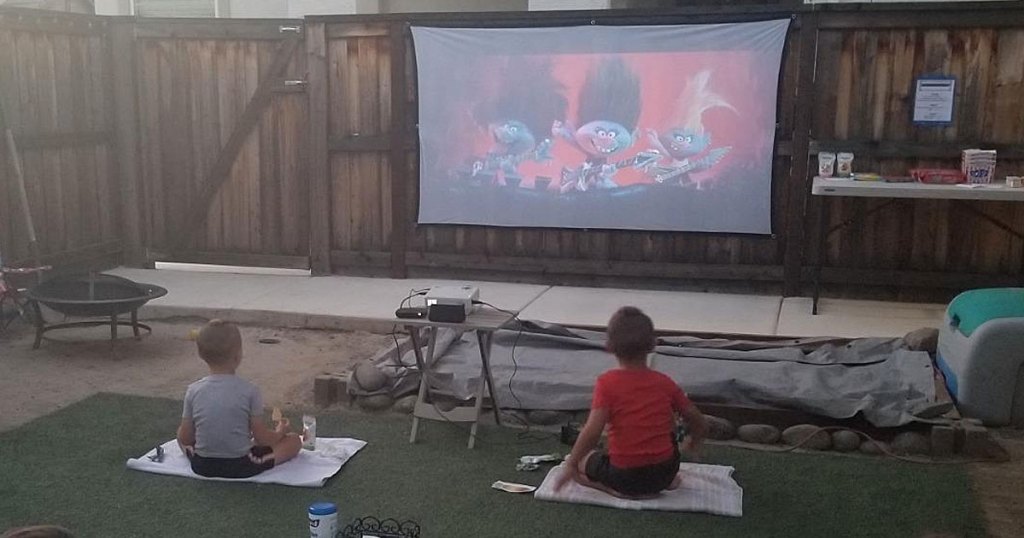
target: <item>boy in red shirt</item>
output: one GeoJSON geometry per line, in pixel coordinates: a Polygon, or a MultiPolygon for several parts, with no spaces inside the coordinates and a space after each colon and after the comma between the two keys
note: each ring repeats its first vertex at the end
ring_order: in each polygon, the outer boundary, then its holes
{"type": "Polygon", "coordinates": [[[607,350],[618,358],[619,367],[605,372],[597,379],[589,418],[581,432],[566,463],[568,472],[563,473],[556,484],[556,490],[562,488],[570,479],[622,498],[648,498],[679,486],[679,449],[674,436],[676,415],[685,418],[690,430],[681,447],[684,451],[697,454],[707,430],[707,424],[701,412],[670,377],[647,368],[646,357],[656,346],[652,320],[636,307],[623,307],[612,316],[607,329],[607,350]],[[608,425],[608,452],[595,450],[606,425],[608,425]]]}

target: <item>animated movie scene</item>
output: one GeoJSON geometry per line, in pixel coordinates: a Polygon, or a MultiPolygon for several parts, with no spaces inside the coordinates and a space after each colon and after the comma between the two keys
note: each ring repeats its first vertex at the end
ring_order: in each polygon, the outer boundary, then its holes
{"type": "Polygon", "coordinates": [[[779,70],[789,20],[737,24],[627,27],[594,26],[515,29],[413,28],[418,74],[421,152],[420,223],[536,227],[690,231],[771,234],[771,182],[779,70]]]}

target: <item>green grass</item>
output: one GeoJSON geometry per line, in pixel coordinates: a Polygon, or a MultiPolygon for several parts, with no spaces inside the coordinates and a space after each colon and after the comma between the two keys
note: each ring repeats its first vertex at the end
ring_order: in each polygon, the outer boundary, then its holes
{"type": "Polygon", "coordinates": [[[350,413],[318,417],[320,435],[358,437],[370,442],[324,489],[311,489],[266,485],[205,482],[129,471],[123,466],[126,458],[140,454],[172,436],[180,414],[179,401],[102,394],[0,435],[0,529],[42,522],[61,523],[83,537],[160,536],[304,536],[306,532],[305,509],[312,501],[329,500],[337,503],[343,521],[365,514],[415,520],[421,524],[424,538],[482,537],[486,536],[743,537],[851,536],[916,537],[928,532],[946,532],[958,536],[984,536],[984,529],[963,466],[925,466],[872,459],[809,454],[773,454],[710,446],[705,460],[734,466],[745,495],[742,519],[696,514],[637,512],[539,501],[490,489],[491,482],[500,479],[538,485],[544,474],[515,472],[513,464],[519,455],[565,450],[553,440],[522,444],[512,430],[484,429],[484,441],[474,450],[465,449],[465,431],[448,424],[425,422],[417,445],[408,445],[409,418],[396,415],[372,416],[350,413]]]}

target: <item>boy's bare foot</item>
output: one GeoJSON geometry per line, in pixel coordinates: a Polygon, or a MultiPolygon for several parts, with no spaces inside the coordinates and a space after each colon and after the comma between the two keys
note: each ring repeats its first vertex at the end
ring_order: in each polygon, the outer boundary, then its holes
{"type": "Polygon", "coordinates": [[[681,473],[677,473],[670,484],[666,489],[669,490],[673,490],[677,489],[681,486],[681,482],[682,478],[681,473]]]}

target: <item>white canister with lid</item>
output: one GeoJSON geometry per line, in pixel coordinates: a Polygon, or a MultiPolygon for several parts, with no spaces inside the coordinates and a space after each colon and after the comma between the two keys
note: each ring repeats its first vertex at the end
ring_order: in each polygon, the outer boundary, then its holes
{"type": "Polygon", "coordinates": [[[337,524],[338,518],[337,507],[334,503],[326,502],[318,502],[310,505],[308,509],[309,531],[310,538],[335,538],[337,531],[337,524]]]}

